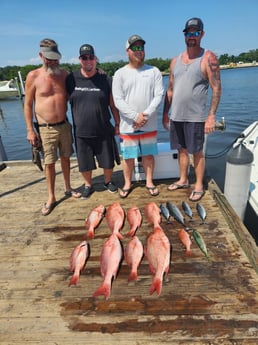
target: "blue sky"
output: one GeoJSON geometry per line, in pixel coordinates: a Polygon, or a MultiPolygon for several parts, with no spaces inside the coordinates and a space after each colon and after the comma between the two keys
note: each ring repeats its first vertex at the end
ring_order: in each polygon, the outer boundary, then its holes
{"type": "Polygon", "coordinates": [[[218,0],[214,1],[204,0],[129,0],[99,0],[69,1],[1,0],[0,13],[0,40],[1,44],[0,57],[0,67],[16,65],[21,66],[29,64],[40,64],[41,61],[38,56],[39,46],[39,41],[44,38],[52,38],[58,42],[62,57],[61,62],[78,63],[78,49],[85,42],[93,45],[100,62],[109,62],[127,59],[125,51],[125,41],[131,34],[140,34],[146,41],[146,58],[171,58],[185,49],[184,38],[182,32],[187,19],[197,16],[203,20],[205,35],[202,41],[202,46],[213,51],[218,55],[226,53],[230,55],[238,55],[243,52],[258,48],[258,0],[218,0]]]}

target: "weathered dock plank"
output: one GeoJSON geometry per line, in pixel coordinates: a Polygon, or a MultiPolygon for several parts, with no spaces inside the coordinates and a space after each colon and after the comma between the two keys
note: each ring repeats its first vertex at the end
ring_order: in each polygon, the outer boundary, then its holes
{"type": "MultiPolygon", "coordinates": [[[[153,198],[149,196],[142,182],[137,184],[127,199],[119,199],[118,195],[104,192],[102,171],[96,170],[94,177],[95,193],[87,200],[64,199],[62,175],[58,166],[56,178],[58,205],[48,217],[41,216],[40,209],[46,198],[46,186],[43,174],[30,162],[8,163],[8,168],[0,173],[0,204],[0,341],[1,345],[26,344],[70,344],[119,344],[152,345],[163,344],[231,344],[253,345],[258,343],[258,303],[257,247],[248,232],[232,210],[214,182],[209,182],[207,191],[201,202],[207,211],[206,224],[202,224],[196,210],[196,204],[188,201],[188,190],[179,190],[172,193],[167,191],[165,186],[172,181],[159,180],[160,196],[153,198]],[[90,246],[90,256],[77,286],[68,286],[71,275],[69,268],[69,257],[74,247],[83,240],[86,233],[84,221],[91,209],[102,202],[106,207],[118,200],[126,211],[135,204],[143,211],[145,205],[151,200],[159,204],[169,201],[174,203],[181,209],[182,200],[187,200],[193,209],[193,223],[186,218],[186,226],[197,228],[205,240],[210,258],[209,262],[193,241],[191,257],[186,257],[184,248],[178,238],[178,230],[183,227],[173,219],[168,223],[163,219],[162,226],[172,245],[171,265],[168,276],[164,280],[160,297],[148,294],[152,280],[147,260],[143,259],[139,269],[138,282],[128,284],[127,280],[130,270],[123,260],[117,279],[113,281],[111,297],[108,301],[101,297],[93,298],[93,294],[101,282],[99,258],[102,246],[111,233],[104,218],[95,232],[95,238],[88,241],[90,246]]],[[[144,217],[142,225],[136,232],[144,245],[152,228],[144,217]]],[[[73,187],[80,188],[82,183],[75,159],[72,164],[71,175],[73,187]]],[[[121,167],[117,167],[113,178],[119,186],[123,185],[121,167]]],[[[130,230],[126,221],[121,233],[125,235],[130,230]]],[[[124,247],[129,240],[126,236],[122,242],[124,247]]]]}

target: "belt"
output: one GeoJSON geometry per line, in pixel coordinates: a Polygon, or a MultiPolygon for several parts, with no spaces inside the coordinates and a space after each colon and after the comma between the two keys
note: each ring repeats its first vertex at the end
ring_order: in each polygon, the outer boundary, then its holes
{"type": "Polygon", "coordinates": [[[44,127],[55,126],[53,127],[61,125],[66,123],[66,120],[64,120],[62,121],[57,123],[53,123],[52,125],[52,123],[48,123],[38,124],[39,127],[44,127]]]}

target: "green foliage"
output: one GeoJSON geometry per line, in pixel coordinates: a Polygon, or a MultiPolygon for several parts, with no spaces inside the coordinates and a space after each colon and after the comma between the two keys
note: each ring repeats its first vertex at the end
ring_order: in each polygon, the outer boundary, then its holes
{"type": "Polygon", "coordinates": [[[258,63],[258,49],[254,50],[250,50],[249,52],[245,52],[241,53],[237,56],[232,55],[224,54],[219,57],[219,64],[222,65],[226,65],[232,63],[236,63],[240,61],[241,61],[244,63],[252,63],[250,62],[257,61],[258,63]]]}
{"type": "MultiPolygon", "coordinates": [[[[248,51],[244,52],[237,56],[225,54],[221,55],[218,59],[220,65],[226,65],[232,63],[236,63],[240,61],[244,63],[250,63],[254,61],[258,61],[258,49],[248,51]]],[[[27,74],[31,71],[41,66],[42,65],[27,65],[25,66],[8,66],[1,68],[0,66],[0,80],[8,80],[13,79],[18,77],[18,71],[20,71],[23,78],[26,79],[27,74]]],[[[115,71],[126,64],[128,62],[121,60],[117,62],[111,62],[99,63],[98,67],[104,70],[107,75],[112,76],[114,75],[115,71]]],[[[163,73],[168,73],[169,71],[170,59],[155,58],[151,58],[146,60],[146,64],[152,65],[157,67],[163,73]]],[[[59,65],[68,72],[71,72],[75,70],[80,68],[79,64],[63,63],[59,65]]]]}

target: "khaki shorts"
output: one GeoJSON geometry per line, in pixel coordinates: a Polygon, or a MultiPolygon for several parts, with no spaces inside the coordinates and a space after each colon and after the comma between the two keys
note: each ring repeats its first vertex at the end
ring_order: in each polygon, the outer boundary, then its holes
{"type": "Polygon", "coordinates": [[[58,159],[58,153],[60,157],[67,157],[67,158],[71,156],[73,152],[73,146],[72,127],[69,122],[65,122],[65,123],[57,126],[53,126],[39,127],[40,136],[41,138],[44,156],[44,164],[50,164],[55,163],[58,159]]]}

